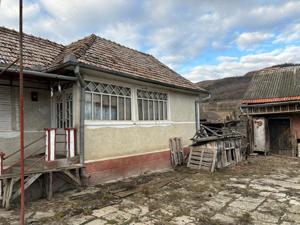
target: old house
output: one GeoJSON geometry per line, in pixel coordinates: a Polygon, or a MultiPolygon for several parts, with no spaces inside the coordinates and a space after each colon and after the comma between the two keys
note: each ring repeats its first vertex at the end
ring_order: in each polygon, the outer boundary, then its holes
{"type": "MultiPolygon", "coordinates": [[[[72,162],[85,168],[85,172],[91,182],[104,181],[141,174],[145,172],[163,169],[170,167],[170,154],[168,144],[168,138],[176,136],[182,137],[184,146],[190,145],[190,138],[195,134],[195,106],[200,94],[207,94],[205,90],[198,87],[172,70],[152,56],[123,46],[96,36],[92,35],[65,46],[43,39],[29,35],[24,35],[25,95],[25,139],[27,164],[26,171],[34,170],[28,159],[35,158],[37,163],[40,157],[45,157],[46,161],[60,166],[68,165],[72,162]]],[[[4,155],[4,169],[1,174],[6,173],[5,169],[18,162],[19,135],[18,96],[18,68],[18,62],[3,73],[0,78],[0,148],[4,155]]],[[[0,72],[18,58],[18,32],[0,27],[0,72]]]]}
{"type": "Polygon", "coordinates": [[[242,110],[245,115],[249,116],[249,133],[250,143],[252,151],[293,156],[300,156],[299,152],[298,152],[300,140],[300,107],[299,103],[300,97],[300,66],[288,66],[281,68],[270,68],[267,70],[255,74],[242,102],[242,110]]]}

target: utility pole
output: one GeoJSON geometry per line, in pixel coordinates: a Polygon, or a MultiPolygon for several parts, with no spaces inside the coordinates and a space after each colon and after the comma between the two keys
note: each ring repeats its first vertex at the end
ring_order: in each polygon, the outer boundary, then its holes
{"type": "Polygon", "coordinates": [[[21,168],[20,179],[21,184],[20,185],[21,198],[20,211],[20,225],[25,225],[25,203],[24,182],[24,91],[23,84],[24,86],[23,73],[23,0],[19,0],[19,52],[19,62],[20,66],[19,83],[19,98],[20,104],[19,102],[20,108],[20,160],[20,164],[21,168]]]}

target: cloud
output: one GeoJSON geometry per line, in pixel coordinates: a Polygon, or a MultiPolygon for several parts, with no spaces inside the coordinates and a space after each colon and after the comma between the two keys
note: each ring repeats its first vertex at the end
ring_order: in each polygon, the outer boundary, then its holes
{"type": "Polygon", "coordinates": [[[229,61],[225,59],[228,57],[222,57],[219,64],[213,65],[203,65],[197,66],[190,70],[185,76],[192,81],[197,82],[203,80],[215,79],[230,76],[239,76],[251,71],[278,64],[289,63],[300,63],[300,46],[289,46],[282,49],[278,49],[268,52],[256,54],[251,54],[240,57],[235,59],[231,57],[229,61]]]}
{"type": "MultiPolygon", "coordinates": [[[[272,50],[288,44],[293,46],[299,38],[300,2],[292,0],[280,1],[263,1],[257,0],[249,1],[227,0],[206,1],[192,0],[187,1],[177,0],[129,0],[74,0],[70,1],[52,0],[24,0],[25,31],[57,42],[66,44],[93,33],[127,46],[152,54],[164,63],[178,71],[184,71],[200,61],[204,64],[218,63],[222,64],[239,62],[242,54],[248,54],[247,50],[251,49],[256,56],[258,51],[272,50]],[[226,55],[238,55],[238,59],[221,56],[226,55]],[[267,48],[261,49],[256,47],[267,44],[267,48]]],[[[10,27],[17,28],[18,22],[18,0],[3,0],[0,9],[0,25],[10,27]]],[[[223,76],[221,70],[219,76],[223,76]]]]}
{"type": "Polygon", "coordinates": [[[273,37],[274,35],[269,33],[261,32],[248,32],[240,34],[236,41],[240,49],[251,49],[257,47],[260,43],[269,39],[273,37]]]}
{"type": "MultiPolygon", "coordinates": [[[[0,25],[12,28],[17,30],[18,28],[19,16],[19,1],[17,0],[2,0],[0,6],[0,25]]],[[[40,5],[38,3],[32,2],[26,2],[28,3],[23,5],[23,14],[25,26],[27,26],[35,21],[39,16],[40,9],[40,5]]]]}
{"type": "Polygon", "coordinates": [[[300,23],[296,23],[288,26],[287,27],[281,34],[277,36],[276,41],[275,39],[274,43],[289,43],[295,41],[299,41],[300,39],[300,23]]]}
{"type": "Polygon", "coordinates": [[[217,58],[219,62],[233,62],[237,60],[239,58],[236,57],[224,56],[220,56],[217,58]]]}
{"type": "Polygon", "coordinates": [[[121,43],[125,45],[134,49],[138,49],[140,46],[141,36],[138,31],[139,27],[134,24],[128,23],[118,23],[108,27],[102,33],[101,31],[97,33],[98,35],[110,40],[113,40],[119,43],[121,43]]]}
{"type": "Polygon", "coordinates": [[[284,1],[284,4],[271,4],[254,8],[250,9],[249,16],[250,16],[257,19],[252,22],[259,24],[261,25],[259,26],[270,25],[274,25],[274,26],[278,23],[285,22],[283,21],[299,18],[300,5],[300,1],[284,1]]]}

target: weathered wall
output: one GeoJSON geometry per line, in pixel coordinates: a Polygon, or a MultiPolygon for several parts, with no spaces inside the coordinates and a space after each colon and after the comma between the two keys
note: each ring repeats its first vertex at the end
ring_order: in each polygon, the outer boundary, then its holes
{"type": "MultiPolygon", "coordinates": [[[[50,91],[41,89],[25,88],[24,91],[24,102],[25,118],[24,122],[25,128],[25,144],[29,143],[34,140],[44,135],[44,128],[51,127],[51,104],[50,91]],[[33,91],[38,92],[38,101],[36,102],[31,101],[31,92],[33,91]]],[[[20,147],[19,140],[19,133],[18,129],[8,131],[0,131],[0,151],[1,151],[7,154],[16,151],[20,147]]],[[[18,120],[19,114],[18,116],[18,111],[16,111],[13,120],[18,120]]],[[[34,148],[39,145],[43,144],[44,140],[31,147],[34,148]]],[[[18,88],[13,88],[16,95],[18,95],[18,88]]],[[[13,122],[16,123],[16,121],[13,122]]]]}
{"type": "Polygon", "coordinates": [[[171,119],[172,121],[179,122],[190,122],[194,123],[195,119],[195,101],[197,97],[196,96],[180,93],[173,92],[169,92],[170,99],[171,119]]]}
{"type": "Polygon", "coordinates": [[[295,139],[300,139],[300,115],[298,114],[293,114],[290,116],[291,120],[291,124],[292,136],[295,137],[297,138],[295,139]]]}
{"type": "Polygon", "coordinates": [[[85,146],[86,160],[98,160],[106,158],[117,157],[128,155],[140,154],[155,151],[168,149],[169,147],[168,141],[170,137],[174,137],[176,136],[183,137],[184,145],[192,144],[189,139],[195,134],[195,128],[194,124],[173,124],[164,126],[141,127],[119,128],[109,128],[87,129],[85,131],[85,146]]]}

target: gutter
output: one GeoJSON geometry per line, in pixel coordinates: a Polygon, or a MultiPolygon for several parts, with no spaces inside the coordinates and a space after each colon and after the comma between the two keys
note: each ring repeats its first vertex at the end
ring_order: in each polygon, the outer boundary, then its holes
{"type": "Polygon", "coordinates": [[[210,99],[211,97],[211,93],[208,91],[207,90],[208,95],[207,97],[201,98],[201,96],[199,95],[197,100],[195,100],[195,113],[196,129],[196,133],[199,129],[200,131],[200,107],[201,103],[202,103],[210,99]]]}
{"type": "MultiPolygon", "coordinates": [[[[29,70],[24,70],[24,74],[32,75],[34,76],[48,78],[59,79],[64,80],[75,81],[79,78],[68,76],[62,75],[51,73],[41,72],[29,70]]],[[[8,69],[4,67],[0,67],[0,71],[4,71],[14,73],[19,73],[19,69],[15,69],[9,68],[8,69]]]]}
{"type": "Polygon", "coordinates": [[[84,130],[85,104],[85,91],[86,85],[84,80],[80,72],[80,68],[77,64],[74,70],[74,73],[76,76],[80,84],[80,124],[79,132],[80,148],[80,164],[84,164],[85,161],[84,156],[85,156],[84,151],[84,130]]]}

